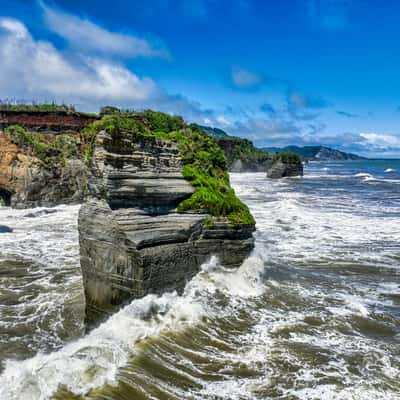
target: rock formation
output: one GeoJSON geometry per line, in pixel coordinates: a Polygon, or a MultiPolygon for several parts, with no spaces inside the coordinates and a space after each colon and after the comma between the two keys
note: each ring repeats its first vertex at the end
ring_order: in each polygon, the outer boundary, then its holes
{"type": "Polygon", "coordinates": [[[110,135],[103,130],[98,136],[92,162],[95,178],[89,187],[93,196],[80,209],[79,224],[81,263],[87,306],[87,321],[95,321],[113,311],[129,300],[151,293],[160,293],[174,290],[181,291],[185,285],[199,270],[200,265],[212,255],[217,255],[225,266],[239,266],[252,249],[254,224],[232,224],[228,218],[211,218],[207,212],[177,212],[177,206],[195,192],[195,188],[182,175],[183,160],[177,144],[157,137],[138,137],[133,141],[125,141],[123,146],[115,146],[110,135]]]}
{"type": "Polygon", "coordinates": [[[28,208],[40,206],[53,206],[59,204],[77,203],[82,202],[86,194],[88,181],[88,169],[83,161],[84,139],[81,133],[86,124],[97,119],[84,114],[60,112],[30,112],[0,111],[0,197],[3,203],[18,208],[28,208]],[[68,145],[69,154],[63,154],[61,143],[68,145]],[[16,134],[6,131],[14,126],[17,126],[16,134]]]}
{"type": "Polygon", "coordinates": [[[267,177],[273,179],[277,179],[285,177],[303,176],[303,166],[300,157],[294,154],[290,153],[282,153],[275,155],[267,171],[267,177]]]}
{"type": "Polygon", "coordinates": [[[228,168],[230,172],[266,172],[269,163],[271,159],[268,153],[255,147],[251,141],[244,139],[230,136],[217,138],[217,141],[219,145],[223,150],[227,158],[228,168]]]}
{"type": "Polygon", "coordinates": [[[0,113],[0,202],[22,208],[84,202],[79,215],[79,232],[81,263],[88,321],[98,321],[132,299],[151,293],[161,293],[174,290],[181,291],[208,258],[215,254],[225,266],[239,266],[253,248],[255,223],[247,207],[236,196],[229,184],[226,159],[221,149],[213,139],[203,133],[197,126],[185,124],[182,118],[151,111],[141,112],[121,112],[111,109],[111,114],[103,114],[102,118],[72,113],[48,113],[27,111],[0,113]]]}

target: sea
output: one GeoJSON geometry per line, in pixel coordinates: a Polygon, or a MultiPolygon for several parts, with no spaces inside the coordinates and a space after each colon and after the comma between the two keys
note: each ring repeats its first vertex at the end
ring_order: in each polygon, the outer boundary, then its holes
{"type": "Polygon", "coordinates": [[[264,173],[231,174],[231,183],[240,197],[250,208],[257,222],[254,251],[238,269],[226,269],[213,256],[187,285],[183,295],[168,293],[161,296],[151,295],[133,301],[95,329],[87,331],[84,325],[84,299],[80,269],[77,224],[79,206],[18,210],[0,207],[0,224],[12,229],[12,233],[0,233],[0,400],[7,400],[95,400],[196,400],[200,399],[221,400],[279,399],[283,400],[400,400],[400,160],[361,160],[354,161],[311,162],[306,165],[304,177],[269,180],[264,173]]]}

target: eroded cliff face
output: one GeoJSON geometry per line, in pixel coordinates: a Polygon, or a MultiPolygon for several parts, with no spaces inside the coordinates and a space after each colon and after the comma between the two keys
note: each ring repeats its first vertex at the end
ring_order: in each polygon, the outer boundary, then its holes
{"type": "Polygon", "coordinates": [[[11,201],[11,196],[24,188],[25,180],[32,171],[33,175],[38,169],[38,161],[22,153],[20,148],[15,144],[11,142],[5,133],[0,131],[0,188],[1,192],[0,194],[4,202],[10,205],[11,201]]]}
{"type": "Polygon", "coordinates": [[[79,217],[79,225],[81,264],[87,305],[86,314],[88,321],[95,321],[114,311],[127,301],[148,294],[176,290],[181,291],[187,282],[198,272],[201,265],[212,255],[219,256],[223,264],[229,266],[239,266],[252,249],[254,225],[234,225],[224,218],[216,219],[210,224],[206,213],[177,213],[176,208],[179,203],[193,194],[195,190],[182,175],[182,160],[176,144],[154,137],[149,137],[130,142],[121,147],[111,145],[112,141],[107,133],[101,132],[98,136],[92,165],[94,177],[90,186],[91,198],[82,206],[79,217]]]}
{"type": "Polygon", "coordinates": [[[88,182],[88,170],[82,159],[76,158],[66,159],[61,163],[55,164],[50,167],[47,166],[27,148],[18,146],[4,131],[0,131],[0,196],[3,203],[18,208],[30,208],[40,206],[54,206],[60,204],[69,204],[82,202],[87,192],[88,182]]]}
{"type": "Polygon", "coordinates": [[[29,130],[55,133],[58,132],[71,132],[75,133],[80,131],[87,125],[98,119],[98,117],[78,112],[53,111],[55,112],[43,111],[9,111],[0,111],[0,128],[4,128],[11,125],[19,125],[29,130]]]}

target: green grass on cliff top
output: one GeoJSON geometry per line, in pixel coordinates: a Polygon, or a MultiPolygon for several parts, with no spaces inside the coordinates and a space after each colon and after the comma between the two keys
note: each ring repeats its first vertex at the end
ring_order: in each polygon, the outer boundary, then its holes
{"type": "MultiPolygon", "coordinates": [[[[113,148],[118,147],[122,152],[124,147],[132,145],[135,141],[145,137],[152,137],[171,141],[177,144],[183,160],[183,175],[196,189],[195,194],[178,204],[178,212],[186,212],[190,211],[207,212],[216,217],[226,217],[234,224],[245,224],[250,225],[255,223],[254,219],[246,205],[239,200],[234,191],[230,186],[225,155],[214,139],[208,136],[195,124],[187,125],[181,117],[169,115],[149,110],[142,112],[121,112],[111,108],[108,113],[103,113],[103,118],[88,126],[85,132],[88,137],[95,138],[96,134],[102,130],[108,131],[112,138],[112,142],[107,144],[113,148]]],[[[92,155],[96,141],[92,140],[92,146],[89,151],[92,155]]]]}
{"type": "Polygon", "coordinates": [[[97,114],[89,113],[85,112],[77,111],[73,105],[50,103],[14,103],[0,100],[0,112],[28,113],[58,113],[79,115],[86,116],[97,117],[97,114]]]}
{"type": "Polygon", "coordinates": [[[273,156],[272,160],[272,164],[276,162],[280,161],[285,164],[297,163],[301,163],[301,159],[297,154],[289,152],[285,152],[283,153],[277,153],[273,156]]]}

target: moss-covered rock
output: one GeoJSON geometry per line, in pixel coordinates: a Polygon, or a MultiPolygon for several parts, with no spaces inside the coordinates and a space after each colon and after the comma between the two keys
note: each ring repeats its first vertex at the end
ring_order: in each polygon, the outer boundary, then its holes
{"type": "Polygon", "coordinates": [[[270,178],[275,179],[286,177],[303,176],[303,167],[302,162],[300,157],[293,153],[287,152],[285,153],[278,153],[273,156],[272,160],[267,172],[267,176],[270,178]]]}
{"type": "MultiPolygon", "coordinates": [[[[104,115],[102,119],[88,126],[84,133],[92,138],[91,143],[95,146],[93,139],[98,132],[105,131],[111,136],[102,144],[115,151],[123,152],[133,146],[138,140],[154,138],[172,142],[177,145],[183,161],[183,175],[196,189],[195,193],[189,198],[182,201],[177,208],[179,212],[195,211],[208,213],[215,217],[227,217],[234,224],[244,224],[253,225],[255,222],[247,206],[239,200],[230,186],[225,155],[215,140],[207,135],[196,125],[187,125],[181,117],[172,116],[158,112],[148,110],[141,113],[137,112],[115,112],[104,115]]],[[[93,154],[93,148],[89,151],[93,154]]]]}

